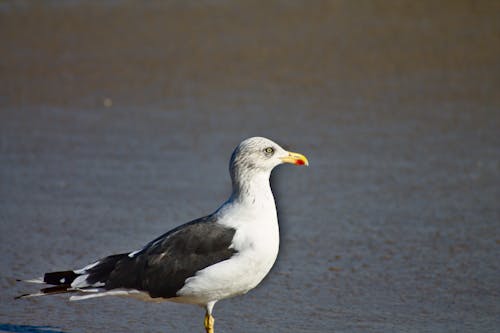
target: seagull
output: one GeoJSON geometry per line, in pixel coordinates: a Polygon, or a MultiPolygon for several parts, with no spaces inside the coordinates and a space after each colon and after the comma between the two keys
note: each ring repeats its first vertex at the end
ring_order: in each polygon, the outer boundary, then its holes
{"type": "Polygon", "coordinates": [[[213,308],[217,301],[246,293],[257,286],[269,272],[277,257],[279,245],[279,228],[275,203],[269,180],[271,172],[275,167],[283,163],[308,166],[308,160],[304,155],[287,151],[271,140],[261,137],[253,137],[243,141],[235,148],[230,160],[229,169],[232,182],[232,194],[214,213],[179,226],[154,239],[139,250],[107,256],[80,269],[45,273],[43,277],[24,281],[52,285],[32,294],[24,294],[16,298],[22,298],[64,293],[73,293],[69,300],[81,300],[98,297],[115,295],[132,297],[147,301],[168,301],[198,305],[205,308],[204,326],[207,333],[214,333],[213,308]]]}

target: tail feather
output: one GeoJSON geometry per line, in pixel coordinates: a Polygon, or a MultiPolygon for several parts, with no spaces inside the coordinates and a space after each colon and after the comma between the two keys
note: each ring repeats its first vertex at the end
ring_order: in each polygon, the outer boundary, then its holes
{"type": "Polygon", "coordinates": [[[72,292],[76,291],[73,289],[72,290],[70,285],[61,285],[59,286],[49,287],[41,289],[41,292],[45,294],[53,294],[66,293],[72,292]]]}
{"type": "Polygon", "coordinates": [[[37,278],[24,280],[22,279],[16,279],[17,282],[22,282],[38,284],[45,284],[44,280],[43,282],[43,277],[39,277],[37,278]]]}
{"type": "Polygon", "coordinates": [[[44,274],[43,278],[32,279],[22,281],[32,283],[43,283],[54,286],[43,288],[37,293],[19,295],[16,299],[28,297],[40,296],[63,293],[80,292],[93,291],[105,286],[110,275],[116,267],[117,263],[124,259],[131,260],[127,253],[123,253],[106,257],[78,270],[73,270],[50,272],[44,274]]]}
{"type": "Polygon", "coordinates": [[[49,295],[65,293],[69,293],[76,292],[76,290],[72,289],[70,285],[60,285],[58,286],[43,288],[40,291],[40,292],[28,294],[23,294],[15,297],[15,299],[19,299],[23,298],[34,297],[49,295]]]}
{"type": "Polygon", "coordinates": [[[19,295],[15,299],[48,295],[64,293],[70,293],[76,291],[71,287],[71,283],[81,274],[77,274],[73,271],[60,271],[54,272],[45,273],[43,279],[41,278],[34,279],[28,280],[18,280],[21,281],[31,283],[43,283],[48,284],[54,286],[40,289],[40,291],[36,293],[31,293],[19,295]]]}

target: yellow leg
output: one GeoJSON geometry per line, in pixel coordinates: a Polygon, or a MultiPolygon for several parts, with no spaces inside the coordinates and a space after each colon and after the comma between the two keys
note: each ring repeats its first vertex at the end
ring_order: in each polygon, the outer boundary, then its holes
{"type": "Polygon", "coordinates": [[[205,330],[206,328],[206,333],[214,333],[214,317],[207,312],[205,316],[204,322],[205,330]]]}

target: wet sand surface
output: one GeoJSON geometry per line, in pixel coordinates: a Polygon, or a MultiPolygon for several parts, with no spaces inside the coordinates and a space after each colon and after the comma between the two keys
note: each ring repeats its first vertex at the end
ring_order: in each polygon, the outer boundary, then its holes
{"type": "Polygon", "coordinates": [[[229,196],[228,159],[233,148],[245,137],[264,135],[310,158],[310,168],[279,167],[273,174],[272,182],[279,209],[282,246],[277,263],[265,281],[247,295],[219,302],[215,308],[216,330],[220,332],[494,332],[500,325],[500,5],[496,1],[388,2],[335,1],[321,2],[281,1],[269,3],[213,1],[190,5],[182,2],[136,3],[112,1],[88,3],[78,1],[16,2],[0,3],[0,255],[0,331],[32,332],[44,325],[63,332],[202,332],[203,309],[171,303],[151,304],[128,299],[104,298],[72,303],[62,296],[13,301],[14,296],[36,288],[15,282],[15,278],[33,278],[48,270],[78,268],[104,255],[137,249],[156,236],[178,225],[213,211],[229,196]]]}

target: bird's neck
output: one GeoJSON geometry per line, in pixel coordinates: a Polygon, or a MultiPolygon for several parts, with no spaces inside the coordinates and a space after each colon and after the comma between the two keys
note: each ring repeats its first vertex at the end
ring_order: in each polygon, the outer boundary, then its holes
{"type": "Polygon", "coordinates": [[[230,200],[244,204],[254,206],[260,209],[270,208],[275,209],[275,204],[269,181],[270,173],[262,172],[259,173],[251,174],[246,177],[232,178],[232,194],[230,200]]]}

